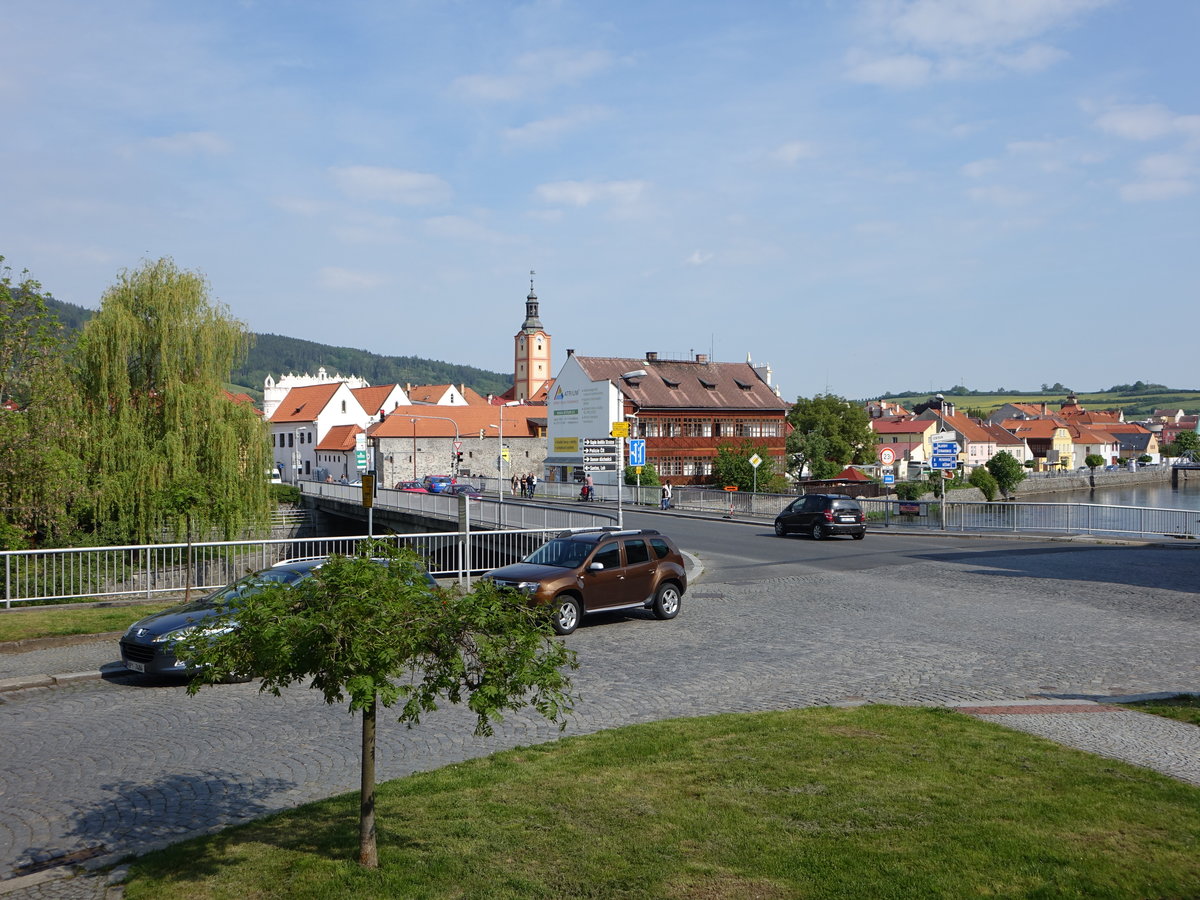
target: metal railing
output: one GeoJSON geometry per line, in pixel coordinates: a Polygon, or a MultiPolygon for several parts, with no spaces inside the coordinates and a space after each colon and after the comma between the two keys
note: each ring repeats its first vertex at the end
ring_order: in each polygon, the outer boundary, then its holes
{"type": "MultiPolygon", "coordinates": [[[[494,491],[466,500],[472,528],[483,527],[518,529],[547,529],[562,530],[603,527],[616,524],[616,510],[581,504],[576,508],[530,503],[507,495],[500,501],[494,491]]],[[[380,487],[374,499],[374,509],[418,514],[443,520],[449,523],[459,523],[460,497],[441,494],[410,492],[380,487]]],[[[361,506],[362,487],[318,482],[300,482],[301,491],[305,496],[335,500],[353,506],[361,506]]],[[[549,499],[553,495],[538,484],[537,499],[549,499]]],[[[367,515],[364,509],[361,514],[365,521],[367,515]]]]}
{"type": "MultiPolygon", "coordinates": [[[[1200,533],[1200,510],[1139,507],[1073,503],[945,501],[945,528],[949,531],[998,532],[996,531],[1129,537],[1166,537],[1176,539],[1195,539],[1200,533]]],[[[941,510],[937,501],[912,501],[860,500],[869,517],[869,527],[942,529],[941,510]]]]}
{"type": "MultiPolygon", "coordinates": [[[[286,560],[354,553],[359,544],[371,538],[360,536],[194,543],[190,549],[183,543],[169,544],[0,552],[0,565],[4,569],[4,608],[37,603],[64,603],[81,600],[177,598],[189,587],[198,594],[221,587],[246,574],[286,560]]],[[[378,536],[374,539],[417,552],[433,576],[464,578],[520,560],[548,538],[567,529],[551,528],[488,530],[378,536]]]]}

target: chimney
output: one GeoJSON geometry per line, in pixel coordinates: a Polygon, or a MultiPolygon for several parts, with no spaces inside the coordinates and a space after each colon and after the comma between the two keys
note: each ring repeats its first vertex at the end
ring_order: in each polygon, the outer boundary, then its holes
{"type": "Polygon", "coordinates": [[[708,354],[697,353],[695,359],[696,362],[702,364],[707,364],[709,360],[708,354]]]}
{"type": "Polygon", "coordinates": [[[572,348],[568,348],[567,350],[567,354],[568,358],[573,357],[576,351],[572,348]]]}
{"type": "Polygon", "coordinates": [[[646,361],[657,361],[658,357],[658,353],[655,351],[647,351],[645,355],[646,361]]]}

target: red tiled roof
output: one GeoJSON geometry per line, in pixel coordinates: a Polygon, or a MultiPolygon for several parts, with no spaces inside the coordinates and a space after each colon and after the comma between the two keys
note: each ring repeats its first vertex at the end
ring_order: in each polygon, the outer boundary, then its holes
{"type": "Polygon", "coordinates": [[[870,427],[878,434],[915,434],[933,430],[937,427],[935,422],[928,420],[920,420],[909,417],[900,416],[884,417],[870,420],[870,427]]]}
{"type": "Polygon", "coordinates": [[[331,428],[314,449],[332,452],[348,452],[356,447],[355,435],[362,432],[362,428],[357,425],[339,425],[331,428]]]}
{"type": "Polygon", "coordinates": [[[618,385],[626,396],[639,407],[650,409],[710,409],[786,411],[791,406],[775,394],[749,363],[731,363],[588,357],[576,356],[576,360],[592,381],[609,380],[618,385]],[[621,374],[643,369],[647,375],[623,380],[621,374]]]}
{"type": "Polygon", "coordinates": [[[292,388],[269,420],[275,423],[314,422],[341,386],[341,382],[292,388]]]}
{"type": "Polygon", "coordinates": [[[373,416],[379,413],[383,404],[396,386],[395,384],[386,384],[388,385],[371,386],[350,389],[352,393],[369,416],[373,416]]]}
{"type": "MultiPolygon", "coordinates": [[[[374,437],[412,437],[415,433],[417,437],[454,437],[456,433],[465,437],[478,437],[481,428],[485,436],[495,436],[499,430],[490,426],[500,424],[500,409],[492,406],[447,406],[409,405],[388,412],[382,421],[368,429],[368,434],[374,437]]],[[[546,408],[540,405],[523,405],[503,408],[503,423],[505,436],[526,437],[537,434],[536,424],[545,424],[546,408]]]]}

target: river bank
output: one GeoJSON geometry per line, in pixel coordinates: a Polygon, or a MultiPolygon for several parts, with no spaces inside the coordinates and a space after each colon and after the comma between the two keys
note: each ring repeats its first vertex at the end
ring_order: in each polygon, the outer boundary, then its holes
{"type": "MultiPolygon", "coordinates": [[[[1045,473],[1030,473],[1016,488],[1011,499],[1024,501],[1095,503],[1110,505],[1134,505],[1159,507],[1200,508],[1200,471],[1181,472],[1177,489],[1172,486],[1171,468],[1167,465],[1129,471],[1096,471],[1094,488],[1088,472],[1045,473]]],[[[962,501],[981,501],[985,499],[979,490],[974,488],[961,488],[948,491],[948,499],[962,501]]],[[[929,493],[925,499],[934,498],[929,493]]]]}

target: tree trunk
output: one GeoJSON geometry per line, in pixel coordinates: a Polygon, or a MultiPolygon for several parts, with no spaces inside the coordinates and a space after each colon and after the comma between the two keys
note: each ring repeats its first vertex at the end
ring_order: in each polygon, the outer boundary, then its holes
{"type": "Polygon", "coordinates": [[[187,549],[184,604],[190,603],[190,596],[192,584],[193,570],[193,546],[192,539],[191,518],[190,514],[185,517],[185,527],[187,531],[187,549]]]}
{"type": "Polygon", "coordinates": [[[375,820],[375,758],[376,736],[376,703],[373,699],[369,707],[363,709],[362,730],[360,803],[360,849],[359,862],[362,866],[375,869],[379,867],[375,820]]]}

